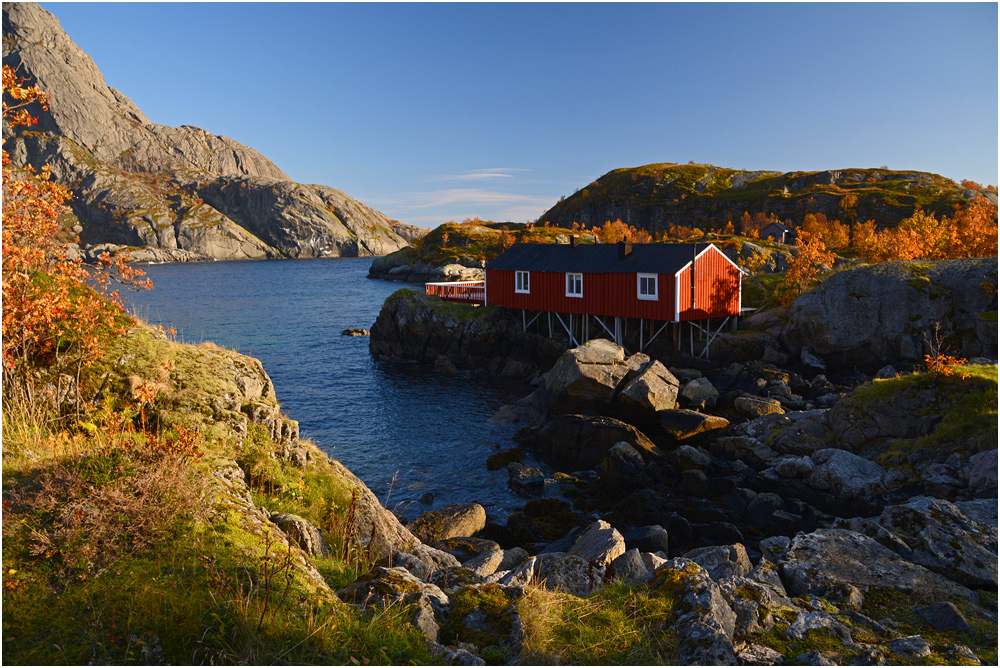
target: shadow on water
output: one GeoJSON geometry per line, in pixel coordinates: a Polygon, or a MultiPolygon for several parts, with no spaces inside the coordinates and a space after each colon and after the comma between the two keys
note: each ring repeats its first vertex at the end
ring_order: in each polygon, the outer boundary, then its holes
{"type": "Polygon", "coordinates": [[[500,448],[512,447],[512,426],[495,427],[488,419],[504,404],[514,402],[532,390],[526,384],[471,371],[447,376],[426,365],[372,361],[366,337],[341,336],[346,328],[371,328],[385,299],[404,284],[366,279],[371,259],[331,259],[155,265],[143,267],[155,285],[153,291],[128,295],[129,307],[151,323],[174,327],[180,340],[195,343],[207,340],[261,359],[287,415],[300,422],[300,433],[352,470],[388,505],[409,518],[450,503],[476,501],[501,518],[507,509],[524,503],[506,489],[506,471],[486,471],[486,458],[500,448]],[[429,491],[436,498],[429,508],[416,501],[429,491]]]}

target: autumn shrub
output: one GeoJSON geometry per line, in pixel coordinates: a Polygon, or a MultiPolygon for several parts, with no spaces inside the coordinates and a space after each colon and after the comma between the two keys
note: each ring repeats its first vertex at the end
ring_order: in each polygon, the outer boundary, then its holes
{"type": "Polygon", "coordinates": [[[855,223],[851,229],[851,250],[868,262],[879,262],[898,259],[952,259],[968,257],[987,257],[996,256],[998,251],[998,234],[997,209],[984,195],[979,195],[964,206],[957,206],[952,217],[944,216],[938,217],[931,213],[918,209],[895,228],[878,229],[873,220],[855,223]]]}
{"type": "Polygon", "coordinates": [[[799,235],[796,245],[796,250],[789,262],[789,267],[779,287],[782,301],[789,302],[796,296],[813,286],[822,273],[832,267],[835,257],[833,253],[826,250],[824,243],[806,232],[799,235]]]}
{"type": "MultiPolygon", "coordinates": [[[[78,386],[81,372],[103,354],[108,339],[124,333],[133,321],[122,311],[117,285],[140,289],[150,287],[140,271],[127,265],[127,256],[103,254],[94,266],[86,268],[80,260],[70,258],[65,244],[73,235],[60,221],[70,197],[69,190],[51,179],[48,165],[36,170],[29,166],[15,166],[4,150],[2,183],[3,193],[2,257],[3,331],[2,355],[4,391],[19,386],[33,402],[39,373],[45,383],[54,379],[60,390],[66,375],[78,386]]],[[[46,106],[46,96],[35,86],[27,87],[11,66],[3,66],[3,119],[12,129],[36,122],[29,112],[33,105],[46,106]]],[[[81,407],[81,397],[77,391],[73,398],[77,414],[81,407]]]]}
{"type": "Polygon", "coordinates": [[[136,449],[108,448],[89,452],[53,463],[34,472],[23,482],[5,493],[4,535],[15,532],[31,518],[29,535],[22,537],[29,543],[28,552],[37,558],[56,559],[68,569],[92,574],[103,570],[126,555],[143,553],[201,513],[204,488],[200,478],[185,463],[183,457],[169,455],[151,446],[136,449]]]}

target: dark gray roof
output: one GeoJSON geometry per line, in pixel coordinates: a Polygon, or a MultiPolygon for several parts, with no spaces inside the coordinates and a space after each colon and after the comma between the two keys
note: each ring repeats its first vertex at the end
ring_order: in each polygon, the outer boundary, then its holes
{"type": "Polygon", "coordinates": [[[632,244],[632,252],[624,258],[620,258],[619,244],[581,244],[574,247],[569,244],[517,243],[487,265],[487,269],[558,272],[603,273],[675,273],[693,258],[694,254],[702,252],[710,244],[632,244]]]}
{"type": "Polygon", "coordinates": [[[786,232],[792,232],[792,229],[780,223],[776,222],[772,222],[767,225],[760,231],[763,231],[772,228],[776,228],[781,231],[786,232]]]}

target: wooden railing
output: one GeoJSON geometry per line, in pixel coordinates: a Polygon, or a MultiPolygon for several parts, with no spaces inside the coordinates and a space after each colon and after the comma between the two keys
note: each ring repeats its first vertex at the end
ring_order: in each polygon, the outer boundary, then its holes
{"type": "Polygon", "coordinates": [[[425,283],[425,294],[437,296],[447,301],[477,305],[485,305],[485,281],[464,281],[460,282],[425,283]]]}

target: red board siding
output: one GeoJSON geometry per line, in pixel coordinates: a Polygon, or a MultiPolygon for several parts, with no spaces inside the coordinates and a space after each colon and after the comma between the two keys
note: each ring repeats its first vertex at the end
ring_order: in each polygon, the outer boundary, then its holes
{"type": "Polygon", "coordinates": [[[694,301],[692,306],[691,281],[691,269],[690,264],[679,273],[680,293],[680,321],[731,316],[739,314],[741,281],[740,272],[720,251],[710,248],[697,258],[694,275],[696,283],[694,301]]]}
{"type": "MultiPolygon", "coordinates": [[[[658,274],[658,300],[639,300],[636,273],[583,274],[583,298],[567,297],[565,293],[565,273],[530,271],[530,294],[515,293],[515,271],[495,270],[486,268],[486,304],[511,308],[616,317],[640,318],[675,321],[674,299],[675,293],[673,274],[658,274]]],[[[740,271],[713,246],[698,257],[695,274],[697,282],[696,309],[691,307],[690,266],[680,273],[680,320],[686,320],[733,315],[739,312],[740,271]]]]}

